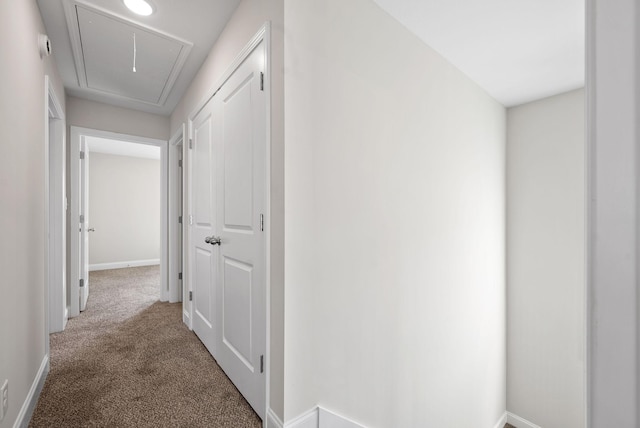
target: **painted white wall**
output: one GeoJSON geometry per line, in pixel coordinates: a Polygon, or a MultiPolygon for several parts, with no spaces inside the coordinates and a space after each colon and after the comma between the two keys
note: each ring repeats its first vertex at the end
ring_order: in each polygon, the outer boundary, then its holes
{"type": "Polygon", "coordinates": [[[636,427],[640,425],[639,404],[639,349],[638,236],[640,218],[638,206],[640,163],[638,156],[638,108],[640,104],[640,74],[638,57],[640,42],[640,8],[636,0],[588,0],[589,41],[587,86],[589,137],[588,167],[589,185],[588,265],[590,310],[589,329],[589,426],[594,428],[618,426],[623,427],[636,427]]]}
{"type": "Polygon", "coordinates": [[[505,288],[505,109],[470,80],[370,0],[286,0],[285,5],[285,195],[285,423],[318,404],[368,427],[494,427],[504,414],[506,401],[505,288]]]}
{"type": "Polygon", "coordinates": [[[45,287],[44,257],[47,245],[44,234],[45,218],[45,149],[45,99],[44,76],[48,75],[64,110],[64,89],[57,72],[53,56],[41,60],[38,50],[38,33],[46,33],[35,1],[8,0],[0,2],[0,61],[0,127],[0,196],[1,203],[0,226],[0,270],[2,277],[0,284],[0,383],[9,379],[9,412],[0,424],[2,428],[13,427],[46,355],[45,344],[48,334],[45,328],[45,307],[48,303],[45,287]]]}
{"type": "Polygon", "coordinates": [[[585,232],[585,117],[584,90],[581,89],[512,108],[507,111],[507,306],[508,310],[507,411],[545,428],[581,428],[585,426],[586,373],[585,232]]]}
{"type": "MultiPolygon", "coordinates": [[[[236,10],[193,81],[171,116],[171,134],[175,133],[183,123],[187,123],[189,116],[207,93],[211,94],[214,86],[221,83],[219,80],[240,52],[267,20],[271,22],[271,121],[270,125],[271,139],[271,202],[270,215],[266,218],[267,226],[271,228],[271,258],[270,271],[271,291],[270,322],[270,357],[268,361],[270,372],[270,389],[268,406],[282,419],[284,412],[284,353],[284,157],[284,71],[283,67],[284,43],[284,0],[243,0],[236,10]]],[[[188,279],[185,274],[183,283],[188,285],[188,279]]],[[[188,157],[185,155],[185,165],[188,169],[188,157]]],[[[188,260],[184,260],[184,265],[188,267],[188,260]]],[[[188,205],[188,195],[184,194],[186,201],[188,205]]]]}
{"type": "Polygon", "coordinates": [[[89,262],[90,268],[95,265],[135,261],[160,260],[160,160],[115,155],[93,152],[89,155],[89,227],[96,230],[89,235],[89,262]]]}
{"type": "Polygon", "coordinates": [[[114,106],[102,103],[69,96],[67,100],[67,125],[101,130],[164,140],[168,140],[170,136],[169,131],[169,117],[114,106]]]}

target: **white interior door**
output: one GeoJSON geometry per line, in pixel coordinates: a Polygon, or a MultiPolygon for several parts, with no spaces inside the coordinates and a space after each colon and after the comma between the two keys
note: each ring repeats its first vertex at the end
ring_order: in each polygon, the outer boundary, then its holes
{"type": "Polygon", "coordinates": [[[266,98],[263,90],[262,73],[264,69],[264,42],[256,48],[227,81],[214,98],[215,181],[216,221],[215,234],[220,237],[218,269],[216,281],[217,360],[219,364],[258,414],[264,419],[265,413],[265,388],[264,359],[266,347],[266,314],[265,235],[264,231],[266,166],[266,98]]]}
{"type": "Polygon", "coordinates": [[[80,225],[79,229],[80,233],[79,239],[80,251],[80,287],[79,291],[80,303],[80,311],[85,311],[89,293],[89,271],[88,267],[89,263],[88,257],[89,253],[89,247],[88,243],[89,235],[89,220],[88,199],[89,177],[88,173],[89,167],[89,153],[87,150],[86,144],[83,140],[81,144],[80,169],[80,225]]]}
{"type": "Polygon", "coordinates": [[[213,234],[215,222],[213,175],[213,104],[211,100],[198,114],[193,122],[192,129],[193,150],[192,159],[192,201],[191,254],[190,269],[192,280],[193,330],[215,358],[215,351],[216,339],[214,326],[215,320],[215,290],[213,286],[217,265],[218,248],[204,241],[213,234]]]}

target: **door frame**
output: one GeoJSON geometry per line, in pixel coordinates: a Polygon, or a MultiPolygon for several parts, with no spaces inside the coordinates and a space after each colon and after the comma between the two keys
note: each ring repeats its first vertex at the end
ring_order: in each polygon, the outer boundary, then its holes
{"type": "MultiPolygon", "coordinates": [[[[169,263],[168,256],[168,229],[167,225],[168,209],[168,199],[167,195],[168,181],[168,142],[164,140],[81,127],[70,126],[70,186],[71,190],[69,202],[70,206],[70,230],[75,230],[74,225],[78,225],[80,216],[78,203],[79,197],[80,171],[79,167],[81,142],[87,137],[93,137],[109,139],[124,142],[151,145],[159,147],[161,151],[160,163],[161,167],[160,180],[161,192],[160,211],[161,215],[160,222],[161,249],[160,266],[161,272],[160,291],[161,301],[169,301],[169,294],[167,286],[168,280],[167,272],[169,263]]],[[[77,268],[80,262],[80,251],[78,240],[70,238],[70,265],[69,286],[70,296],[69,317],[79,316],[79,277],[77,268]]]]}
{"type": "Polygon", "coordinates": [[[46,243],[44,251],[44,290],[45,354],[49,355],[49,333],[65,330],[68,315],[66,292],[66,271],[65,266],[66,242],[65,159],[65,113],[49,77],[45,74],[44,85],[44,174],[44,242],[46,243]]]}
{"type": "Polygon", "coordinates": [[[183,262],[184,258],[184,241],[185,233],[184,226],[186,222],[184,218],[185,209],[183,196],[185,189],[184,168],[179,166],[179,160],[184,159],[184,146],[185,126],[183,123],[170,139],[168,145],[168,215],[168,256],[169,261],[168,268],[168,300],[172,303],[184,301],[184,296],[181,292],[183,280],[179,277],[184,274],[183,262]],[[183,217],[181,221],[178,217],[183,217]]]}
{"type": "MultiPolygon", "coordinates": [[[[186,191],[187,201],[184,212],[188,214],[188,221],[184,222],[187,230],[185,243],[185,255],[184,266],[188,267],[193,258],[192,249],[192,223],[193,179],[192,175],[193,153],[192,147],[193,135],[193,122],[198,114],[260,43],[264,43],[265,54],[264,77],[264,86],[266,107],[265,170],[265,211],[266,215],[265,224],[265,315],[266,319],[265,328],[266,347],[265,352],[265,406],[263,426],[267,425],[270,396],[270,361],[271,351],[270,347],[271,315],[271,230],[272,226],[271,217],[271,74],[271,26],[268,20],[260,28],[257,32],[237,55],[220,79],[208,90],[200,101],[188,116],[188,142],[185,146],[186,156],[186,164],[184,170],[186,178],[186,191]]],[[[193,303],[186,297],[183,301],[183,319],[190,329],[193,330],[193,303]]],[[[185,268],[183,278],[185,297],[193,288],[193,278],[189,269],[185,268]]]]}

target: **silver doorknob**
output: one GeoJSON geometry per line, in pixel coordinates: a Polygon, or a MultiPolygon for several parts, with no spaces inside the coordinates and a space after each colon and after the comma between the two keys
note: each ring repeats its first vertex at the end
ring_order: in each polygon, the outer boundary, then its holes
{"type": "Polygon", "coordinates": [[[212,236],[208,237],[205,237],[205,243],[207,243],[213,245],[221,245],[221,238],[219,237],[212,236]]]}

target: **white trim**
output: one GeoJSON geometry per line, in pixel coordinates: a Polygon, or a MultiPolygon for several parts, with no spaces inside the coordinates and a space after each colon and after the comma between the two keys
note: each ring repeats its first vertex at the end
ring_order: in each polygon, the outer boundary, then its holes
{"type": "Polygon", "coordinates": [[[541,427],[525,419],[510,412],[506,412],[507,420],[506,422],[512,425],[517,428],[541,428],[541,427]]]}
{"type": "Polygon", "coordinates": [[[346,417],[342,416],[320,406],[317,406],[312,409],[302,414],[289,422],[282,424],[270,408],[267,414],[267,423],[266,428],[276,427],[293,428],[365,428],[365,426],[346,417]],[[282,425],[274,425],[279,422],[282,425]],[[270,421],[271,417],[275,420],[270,421]]]}
{"type": "Polygon", "coordinates": [[[319,428],[365,428],[365,426],[350,419],[335,413],[322,407],[318,406],[318,424],[319,428]]]}
{"type": "Polygon", "coordinates": [[[149,259],[147,260],[143,260],[125,261],[105,263],[91,264],[89,266],[89,271],[95,271],[126,268],[131,267],[151,266],[160,264],[160,259],[149,259]]]}
{"type": "MultiPolygon", "coordinates": [[[[70,185],[71,191],[70,200],[70,227],[73,232],[79,223],[79,185],[80,181],[79,160],[80,145],[86,136],[110,139],[117,142],[147,144],[160,147],[161,151],[160,163],[161,167],[161,191],[160,212],[161,260],[160,258],[161,272],[160,290],[162,301],[168,301],[167,285],[168,248],[167,205],[168,169],[168,142],[164,140],[80,127],[70,126],[70,185]]],[[[78,240],[70,236],[70,281],[69,285],[71,302],[69,308],[69,317],[79,316],[79,271],[78,267],[80,262],[79,245],[78,240]]]]}
{"type": "MultiPolygon", "coordinates": [[[[268,408],[265,424],[265,428],[365,428],[366,426],[353,420],[335,413],[318,405],[285,424],[282,423],[272,409],[268,408]]],[[[509,412],[505,412],[493,428],[503,428],[507,422],[513,425],[517,428],[540,428],[539,426],[509,412]]]]}
{"type": "Polygon", "coordinates": [[[173,303],[182,301],[183,299],[181,292],[185,274],[182,263],[183,257],[184,217],[181,225],[178,216],[183,216],[182,197],[184,189],[180,185],[184,186],[182,173],[183,169],[179,165],[179,160],[183,159],[183,144],[185,132],[185,126],[183,123],[169,141],[168,154],[168,262],[168,295],[169,301],[173,303]],[[183,280],[179,279],[179,272],[182,272],[183,280]]]}
{"type": "Polygon", "coordinates": [[[13,426],[15,428],[20,428],[28,426],[32,415],[43,387],[49,371],[49,355],[45,354],[40,367],[32,384],[13,426]]]}
{"type": "Polygon", "coordinates": [[[285,428],[319,428],[319,407],[314,407],[314,408],[300,415],[291,421],[284,425],[285,428]]]}
{"type": "MultiPolygon", "coordinates": [[[[190,330],[192,330],[192,324],[190,314],[188,310],[183,309],[183,321],[189,329],[190,330]]],[[[185,299],[186,302],[189,299],[185,299]]]]}
{"type": "MultiPolygon", "coordinates": [[[[207,91],[205,96],[200,101],[188,116],[190,125],[192,121],[218,90],[222,87],[235,71],[242,63],[261,42],[266,40],[270,31],[270,23],[267,21],[261,26],[259,30],[235,58],[220,79],[218,79],[217,83],[207,91]]],[[[191,126],[189,128],[189,138],[193,137],[191,126]]],[[[267,50],[267,59],[271,53],[267,50]]],[[[264,45],[269,47],[269,44],[264,45]]]]}
{"type": "Polygon", "coordinates": [[[78,284],[80,277],[79,273],[80,255],[80,247],[75,231],[79,223],[79,200],[80,196],[79,187],[80,178],[79,157],[80,147],[81,143],[80,138],[80,134],[77,128],[70,126],[70,139],[69,166],[70,176],[69,215],[70,219],[69,224],[70,267],[69,278],[69,316],[72,317],[78,316],[80,312],[79,305],[79,289],[78,284]]]}
{"type": "Polygon", "coordinates": [[[585,381],[582,398],[585,427],[591,427],[591,415],[590,411],[591,401],[591,378],[592,360],[590,352],[591,346],[591,295],[592,283],[591,266],[593,247],[593,238],[590,232],[593,222],[592,215],[594,204],[590,197],[595,187],[595,176],[591,174],[592,168],[591,163],[594,156],[595,122],[591,113],[595,114],[595,88],[593,83],[595,78],[595,57],[593,49],[595,38],[595,7],[594,0],[585,0],[585,85],[584,118],[585,148],[584,167],[585,175],[584,180],[585,187],[584,210],[585,214],[584,229],[585,244],[584,259],[584,284],[583,311],[584,341],[582,349],[585,360],[583,371],[584,381],[585,381]]]}
{"type": "Polygon", "coordinates": [[[265,374],[265,405],[267,411],[271,410],[270,394],[271,376],[271,274],[271,232],[272,228],[271,215],[271,149],[272,141],[271,137],[272,133],[271,126],[271,105],[272,101],[271,86],[271,26],[268,20],[258,33],[265,44],[264,85],[266,107],[265,170],[264,208],[266,217],[265,224],[265,303],[265,326],[266,330],[265,339],[265,353],[267,360],[265,374]]]}
{"type": "Polygon", "coordinates": [[[280,419],[271,408],[268,408],[265,420],[265,428],[283,428],[284,426],[283,422],[280,419]]]}
{"type": "Polygon", "coordinates": [[[508,417],[508,412],[505,412],[494,426],[494,428],[504,428],[505,424],[507,423],[508,417]]]}
{"type": "Polygon", "coordinates": [[[594,227],[593,213],[595,209],[595,202],[591,200],[595,186],[595,178],[593,161],[595,153],[595,137],[596,133],[595,120],[595,108],[596,104],[595,89],[595,75],[596,65],[594,49],[595,45],[595,29],[596,25],[595,6],[595,0],[585,0],[585,31],[586,35],[585,58],[585,155],[584,163],[585,171],[585,210],[586,214],[585,223],[585,254],[584,273],[586,281],[583,305],[585,309],[585,341],[584,345],[585,357],[585,363],[584,412],[586,428],[592,427],[591,419],[592,393],[591,395],[593,366],[591,350],[593,345],[592,340],[592,324],[593,316],[591,308],[593,281],[591,269],[591,263],[595,256],[593,237],[591,231],[594,227]]]}
{"type": "Polygon", "coordinates": [[[49,333],[63,330],[66,324],[65,308],[66,304],[66,278],[65,259],[66,209],[64,200],[65,186],[65,136],[64,111],[60,103],[49,76],[45,74],[44,127],[44,238],[44,314],[45,326],[44,333],[45,353],[49,354],[49,333]]]}

